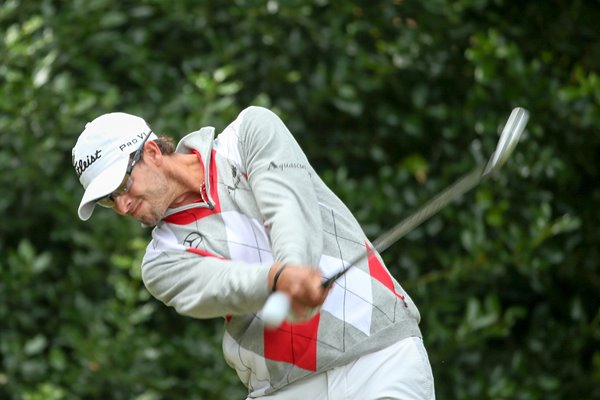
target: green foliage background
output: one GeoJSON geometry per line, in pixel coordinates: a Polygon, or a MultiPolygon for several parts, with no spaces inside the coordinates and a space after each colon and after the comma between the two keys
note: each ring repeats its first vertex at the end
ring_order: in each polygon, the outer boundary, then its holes
{"type": "Polygon", "coordinates": [[[384,255],[388,263],[419,306],[439,399],[600,399],[599,161],[600,153],[600,2],[593,0],[522,2],[506,0],[412,0],[340,1],[318,0],[237,0],[231,1],[5,0],[0,6],[0,213],[0,399],[240,399],[246,393],[223,361],[220,348],[221,320],[199,321],[181,317],[149,296],[140,281],[139,264],[150,232],[100,209],[89,223],[81,223],[75,213],[82,191],[71,166],[71,148],[86,122],[102,113],[119,110],[141,115],[159,132],[178,137],[207,124],[221,129],[249,104],[269,106],[284,119],[326,181],[345,200],[373,239],[493,152],[501,126],[514,106],[528,107],[532,117],[521,143],[497,181],[485,183],[402,240],[384,255]]]}

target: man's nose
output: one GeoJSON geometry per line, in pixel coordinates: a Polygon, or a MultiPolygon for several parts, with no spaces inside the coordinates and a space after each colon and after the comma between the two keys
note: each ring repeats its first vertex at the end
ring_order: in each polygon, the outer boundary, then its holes
{"type": "Polygon", "coordinates": [[[129,193],[123,193],[113,198],[113,199],[115,203],[115,210],[120,214],[127,214],[132,204],[133,200],[132,196],[129,195],[129,193]]]}

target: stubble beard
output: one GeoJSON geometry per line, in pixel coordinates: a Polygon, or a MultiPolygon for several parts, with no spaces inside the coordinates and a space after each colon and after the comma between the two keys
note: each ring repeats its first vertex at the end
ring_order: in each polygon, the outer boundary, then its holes
{"type": "Polygon", "coordinates": [[[143,199],[149,207],[149,211],[140,216],[139,221],[146,226],[156,226],[162,219],[166,212],[171,201],[169,197],[169,191],[167,182],[160,179],[155,179],[153,188],[147,192],[143,199]]]}

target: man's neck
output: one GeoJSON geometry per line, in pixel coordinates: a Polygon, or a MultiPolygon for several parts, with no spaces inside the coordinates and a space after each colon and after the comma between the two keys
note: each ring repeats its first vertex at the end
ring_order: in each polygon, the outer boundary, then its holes
{"type": "Polygon", "coordinates": [[[195,154],[175,154],[171,156],[171,178],[174,186],[175,198],[170,204],[170,208],[175,208],[200,201],[204,201],[201,192],[205,179],[203,168],[198,158],[195,154]]]}

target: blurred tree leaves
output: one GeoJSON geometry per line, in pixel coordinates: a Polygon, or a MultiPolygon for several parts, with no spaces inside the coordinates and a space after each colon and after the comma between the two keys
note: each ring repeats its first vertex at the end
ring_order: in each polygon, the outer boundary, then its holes
{"type": "Polygon", "coordinates": [[[599,2],[583,0],[517,3],[504,0],[351,1],[305,0],[163,1],[76,0],[72,2],[7,0],[0,5],[0,184],[2,188],[0,240],[0,399],[243,399],[245,392],[222,358],[220,347],[221,321],[196,321],[179,316],[150,297],[140,282],[139,264],[150,232],[100,209],[88,224],[77,220],[76,210],[82,191],[72,170],[70,151],[85,123],[103,112],[120,110],[144,116],[157,131],[179,137],[206,124],[222,130],[244,106],[254,104],[269,107],[280,114],[297,137],[321,175],[347,203],[373,238],[473,167],[489,158],[510,108],[519,105],[531,110],[531,121],[521,143],[499,177],[461,198],[385,253],[384,259],[418,304],[422,315],[422,328],[434,369],[438,397],[456,399],[600,399],[599,216],[600,83],[599,2]]]}

